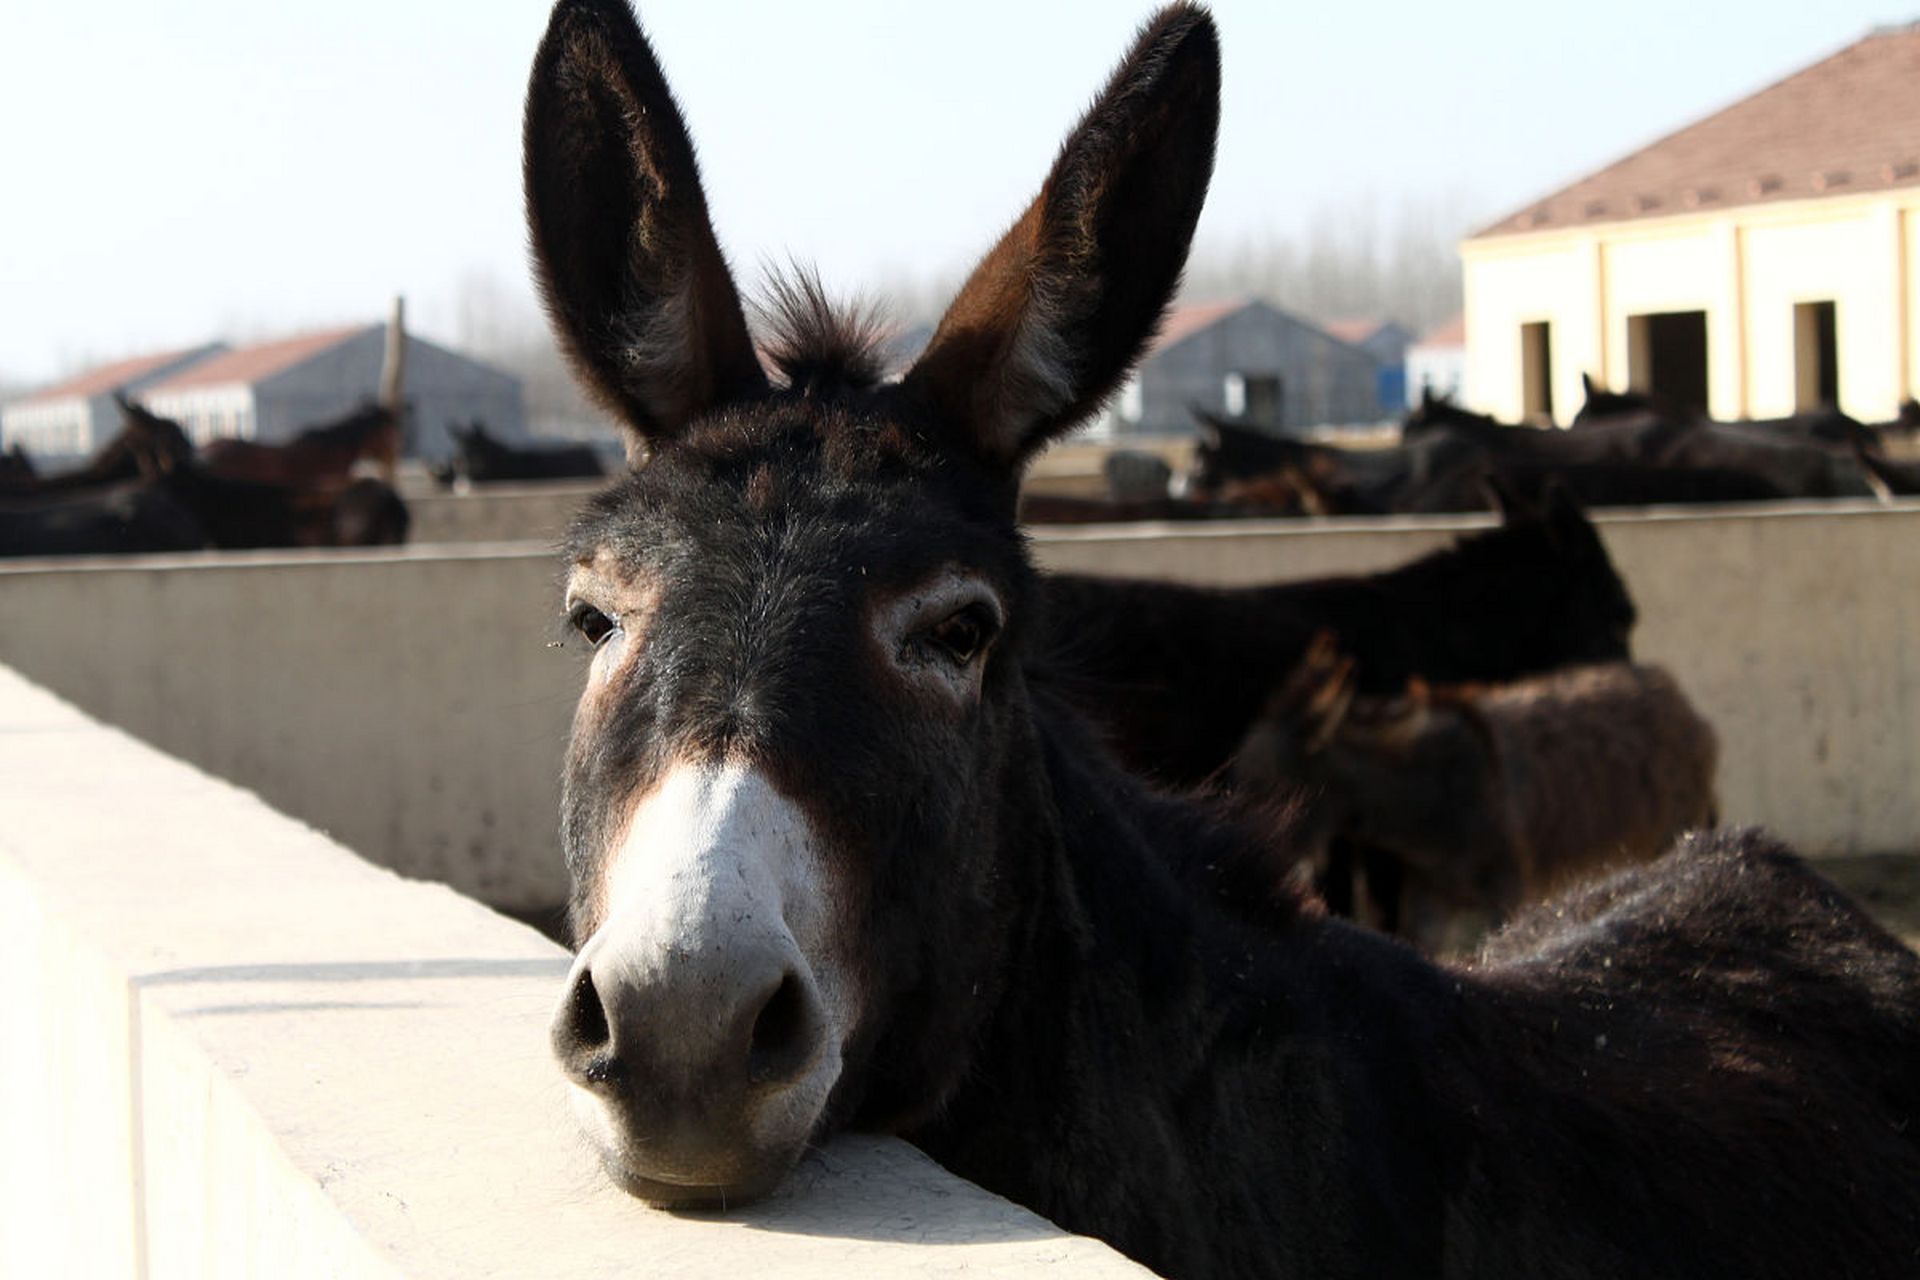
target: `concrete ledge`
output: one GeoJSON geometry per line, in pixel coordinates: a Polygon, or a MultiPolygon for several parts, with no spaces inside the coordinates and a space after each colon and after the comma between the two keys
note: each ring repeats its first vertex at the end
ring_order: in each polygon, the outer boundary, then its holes
{"type": "Polygon", "coordinates": [[[610,1188],[573,1139],[560,1079],[545,1055],[545,1022],[568,957],[541,937],[444,888],[380,871],[244,793],[100,725],[0,667],[0,1135],[0,1276],[327,1277],[743,1276],[1146,1274],[1099,1243],[1079,1238],[946,1173],[904,1144],[875,1138],[831,1143],[769,1204],[729,1215],[673,1215],[649,1210],[610,1188]]]}
{"type": "Polygon", "coordinates": [[[523,540],[556,544],[587,498],[613,480],[612,476],[600,481],[558,481],[479,486],[469,493],[434,492],[406,497],[412,520],[410,539],[421,544],[523,540]]]}

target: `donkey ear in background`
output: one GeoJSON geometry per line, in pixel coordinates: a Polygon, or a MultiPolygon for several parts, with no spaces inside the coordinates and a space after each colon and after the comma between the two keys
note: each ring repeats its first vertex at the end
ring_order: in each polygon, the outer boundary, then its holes
{"type": "Polygon", "coordinates": [[[625,0],[559,0],[534,63],[524,121],[524,182],[535,272],[561,345],[594,395],[630,429],[630,455],[678,435],[692,419],[727,402],[763,394],[768,388],[743,316],[740,299],[710,224],[691,139],[654,56],[625,0]]]}
{"type": "Polygon", "coordinates": [[[1145,347],[1177,286],[1211,173],[1219,115],[1219,55],[1216,31],[1205,10],[1184,2],[1161,11],[1146,27],[1095,103],[1066,140],[1036,200],[973,271],[904,384],[927,399],[973,450],[992,463],[1015,470],[1043,445],[1085,419],[1112,392],[1145,347]]]}

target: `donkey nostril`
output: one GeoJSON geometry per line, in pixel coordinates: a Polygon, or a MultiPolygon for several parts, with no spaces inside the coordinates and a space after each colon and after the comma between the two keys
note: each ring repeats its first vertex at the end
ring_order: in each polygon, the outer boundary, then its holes
{"type": "Polygon", "coordinates": [[[587,968],[581,968],[552,1027],[553,1050],[564,1070],[578,1083],[589,1085],[612,1084],[619,1067],[612,1050],[612,1035],[604,1004],[587,968]]]}
{"type": "Polygon", "coordinates": [[[748,1053],[748,1077],[754,1085],[778,1083],[799,1074],[808,1064],[812,1055],[813,1030],[810,1003],[804,985],[798,975],[789,971],[762,1007],[754,1023],[748,1053]]]}
{"type": "Polygon", "coordinates": [[[583,969],[572,993],[570,1012],[571,1030],[576,1047],[584,1049],[604,1049],[611,1042],[611,1032],[606,1016],[604,1004],[593,982],[591,969],[583,969]]]}

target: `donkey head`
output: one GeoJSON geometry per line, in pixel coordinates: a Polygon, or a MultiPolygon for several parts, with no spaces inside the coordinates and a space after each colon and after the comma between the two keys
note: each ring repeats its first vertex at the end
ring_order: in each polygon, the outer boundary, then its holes
{"type": "Polygon", "coordinates": [[[123,419],[123,430],[109,448],[119,450],[131,457],[141,478],[153,479],[169,474],[193,456],[194,446],[178,422],[155,414],[116,390],[114,397],[123,419]]]}
{"type": "Polygon", "coordinates": [[[1219,53],[1205,13],[1179,5],[1156,17],[1062,149],[1038,197],[973,272],[916,366],[884,386],[856,321],[830,314],[808,283],[788,288],[770,354],[785,380],[769,380],[708,217],[691,141],[649,46],[622,0],[561,0],[535,63],[525,118],[526,188],[537,273],[562,344],[590,391],[628,427],[636,470],[592,503],[570,534],[567,619],[592,651],[566,763],[562,821],[579,953],[552,1034],[590,1138],[620,1185],[668,1206],[737,1201],[773,1186],[813,1138],[836,1125],[902,1126],[933,1111],[964,1070],[966,1053],[1004,984],[1012,919],[1040,864],[1021,834],[1044,826],[1034,730],[1018,656],[1032,577],[1013,512],[1025,460],[1092,412],[1138,358],[1176,284],[1212,165],[1219,53]]]}

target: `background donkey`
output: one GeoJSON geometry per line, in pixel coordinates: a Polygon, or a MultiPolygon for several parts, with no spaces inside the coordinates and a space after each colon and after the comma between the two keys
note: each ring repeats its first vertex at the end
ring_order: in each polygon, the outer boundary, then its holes
{"type": "Polygon", "coordinates": [[[1268,845],[1119,771],[1027,663],[1037,585],[1014,512],[1025,461],[1093,412],[1139,355],[1174,289],[1210,173],[1220,83],[1217,38],[1204,12],[1179,4],[1156,16],[1061,150],[1039,196],[973,272],[917,363],[892,385],[844,318],[813,310],[771,343],[787,385],[769,384],[709,224],[689,138],[648,45],[620,0],[561,0],[534,65],[526,118],[528,204],[537,266],[562,341],[589,385],[629,426],[646,463],[590,502],[569,537],[567,617],[591,653],[567,758],[562,817],[580,948],[552,1034],[588,1137],[619,1185],[659,1205],[728,1205],[774,1187],[810,1145],[847,1124],[903,1132],[952,1168],[1172,1275],[1799,1275],[1843,1259],[1861,1273],[1894,1274],[1920,1249],[1920,963],[1791,857],[1750,836],[1684,849],[1495,970],[1444,970],[1385,938],[1301,912],[1263,929],[1233,920],[1175,882],[1168,859],[1267,857],[1268,845]]]}
{"type": "Polygon", "coordinates": [[[1049,575],[1044,581],[1044,658],[1130,768],[1164,782],[1192,786],[1223,771],[1268,697],[1289,677],[1318,630],[1330,630],[1356,662],[1359,687],[1368,693],[1396,693],[1413,675],[1444,683],[1506,680],[1574,664],[1626,659],[1636,612],[1594,526],[1556,489],[1543,508],[1512,504],[1501,529],[1465,536],[1455,546],[1382,573],[1295,581],[1251,588],[1209,588],[1176,583],[1076,575],[1049,575]]]}
{"type": "MultiPolygon", "coordinates": [[[[1419,681],[1398,698],[1355,698],[1352,664],[1323,632],[1286,685],[1271,699],[1236,755],[1232,770],[1237,789],[1248,794],[1305,792],[1318,839],[1359,851],[1357,857],[1331,857],[1326,847],[1313,847],[1314,861],[1335,874],[1350,874],[1354,862],[1366,874],[1379,924],[1431,951],[1443,944],[1450,916],[1466,909],[1504,919],[1519,906],[1607,868],[1657,858],[1684,831],[1713,823],[1717,738],[1665,670],[1622,663],[1579,667],[1500,685],[1429,688],[1419,681]]],[[[1351,886],[1331,886],[1329,900],[1352,900],[1351,886]]]]}

